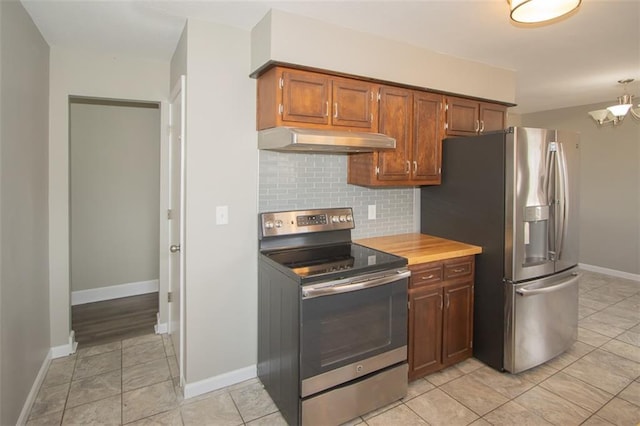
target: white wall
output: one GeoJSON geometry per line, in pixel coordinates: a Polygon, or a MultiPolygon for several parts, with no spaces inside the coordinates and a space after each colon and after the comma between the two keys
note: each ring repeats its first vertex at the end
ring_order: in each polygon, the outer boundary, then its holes
{"type": "Polygon", "coordinates": [[[70,109],[71,243],[71,292],[158,280],[159,272],[159,224],[158,217],[160,185],[160,114],[156,104],[114,103],[101,103],[81,101],[72,102],[70,109]]]}
{"type": "Polygon", "coordinates": [[[252,30],[252,55],[251,72],[255,71],[270,61],[295,64],[399,83],[510,103],[515,103],[516,72],[450,56],[395,41],[329,24],[321,21],[272,9],[252,30]]]}
{"type": "Polygon", "coordinates": [[[599,127],[587,113],[605,107],[611,103],[581,106],[521,115],[522,126],[564,129],[578,131],[581,135],[580,250],[580,263],[640,276],[640,120],[633,119],[629,114],[622,123],[614,127],[610,125],[599,127]]]}
{"type": "Polygon", "coordinates": [[[250,64],[250,34],[240,30],[196,20],[190,20],[172,65],[172,78],[183,72],[184,53],[186,52],[186,215],[185,249],[186,323],[186,393],[199,382],[212,379],[211,383],[202,386],[215,386],[217,377],[224,375],[232,381],[254,376],[257,353],[257,187],[258,155],[255,127],[255,80],[249,78],[250,64]],[[215,206],[228,206],[229,225],[215,225],[215,206]]]}
{"type": "MultiPolygon", "coordinates": [[[[49,275],[50,281],[51,345],[55,347],[68,344],[70,324],[69,220],[69,104],[68,99],[69,95],[92,97],[161,102],[161,122],[167,123],[166,101],[169,96],[169,63],[150,61],[111,55],[98,55],[88,52],[52,47],[50,54],[50,89],[49,106],[50,112],[49,135],[49,215],[50,237],[49,245],[50,267],[49,275]]],[[[164,277],[161,263],[160,294],[166,294],[166,273],[164,277]]],[[[160,321],[167,321],[166,304],[160,304],[160,321]]],[[[161,136],[163,149],[168,145],[164,132],[161,136]]]]}
{"type": "Polygon", "coordinates": [[[0,247],[0,425],[16,424],[40,369],[48,358],[49,347],[48,228],[47,206],[48,104],[49,48],[21,4],[16,1],[0,1],[0,10],[0,247]]]}
{"type": "Polygon", "coordinates": [[[181,75],[187,75],[187,46],[188,32],[187,30],[188,24],[185,24],[182,34],[171,60],[170,69],[170,82],[172,90],[178,82],[181,75]]]}

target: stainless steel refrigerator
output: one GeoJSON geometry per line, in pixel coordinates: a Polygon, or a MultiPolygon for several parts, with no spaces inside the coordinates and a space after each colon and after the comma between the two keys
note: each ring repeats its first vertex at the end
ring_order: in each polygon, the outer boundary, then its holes
{"type": "Polygon", "coordinates": [[[421,188],[421,232],[478,245],[483,248],[483,253],[477,256],[474,295],[474,326],[473,349],[476,358],[496,369],[517,373],[543,363],[563,353],[577,339],[578,307],[578,275],[575,271],[578,261],[578,232],[579,138],[578,133],[555,130],[515,127],[503,131],[472,137],[444,139],[442,153],[442,185],[421,188]]]}

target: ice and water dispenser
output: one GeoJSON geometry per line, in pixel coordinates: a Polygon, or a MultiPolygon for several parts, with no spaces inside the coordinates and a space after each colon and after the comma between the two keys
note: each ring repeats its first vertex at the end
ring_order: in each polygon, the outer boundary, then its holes
{"type": "Polygon", "coordinates": [[[547,262],[551,260],[551,254],[549,250],[549,213],[550,207],[547,205],[529,206],[525,207],[524,216],[524,233],[525,257],[523,266],[531,266],[547,262]]]}

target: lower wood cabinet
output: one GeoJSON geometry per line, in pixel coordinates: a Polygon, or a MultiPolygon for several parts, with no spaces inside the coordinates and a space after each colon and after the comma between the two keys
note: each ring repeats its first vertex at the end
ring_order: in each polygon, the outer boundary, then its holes
{"type": "Polygon", "coordinates": [[[409,380],[416,379],[464,360],[472,355],[473,319],[474,256],[463,257],[409,266],[412,273],[409,286],[409,307],[408,342],[409,380]]]}

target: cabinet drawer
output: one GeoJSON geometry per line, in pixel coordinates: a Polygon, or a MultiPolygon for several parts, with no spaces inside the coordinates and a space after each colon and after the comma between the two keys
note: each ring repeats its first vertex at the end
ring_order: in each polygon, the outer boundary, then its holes
{"type": "Polygon", "coordinates": [[[466,258],[463,260],[447,262],[444,266],[444,278],[445,280],[457,278],[462,277],[471,276],[473,272],[473,260],[469,258],[466,258]]]}
{"type": "Polygon", "coordinates": [[[441,282],[443,279],[443,273],[442,264],[431,264],[427,266],[414,269],[411,270],[412,273],[410,281],[410,288],[414,288],[422,286],[441,282]]]}

